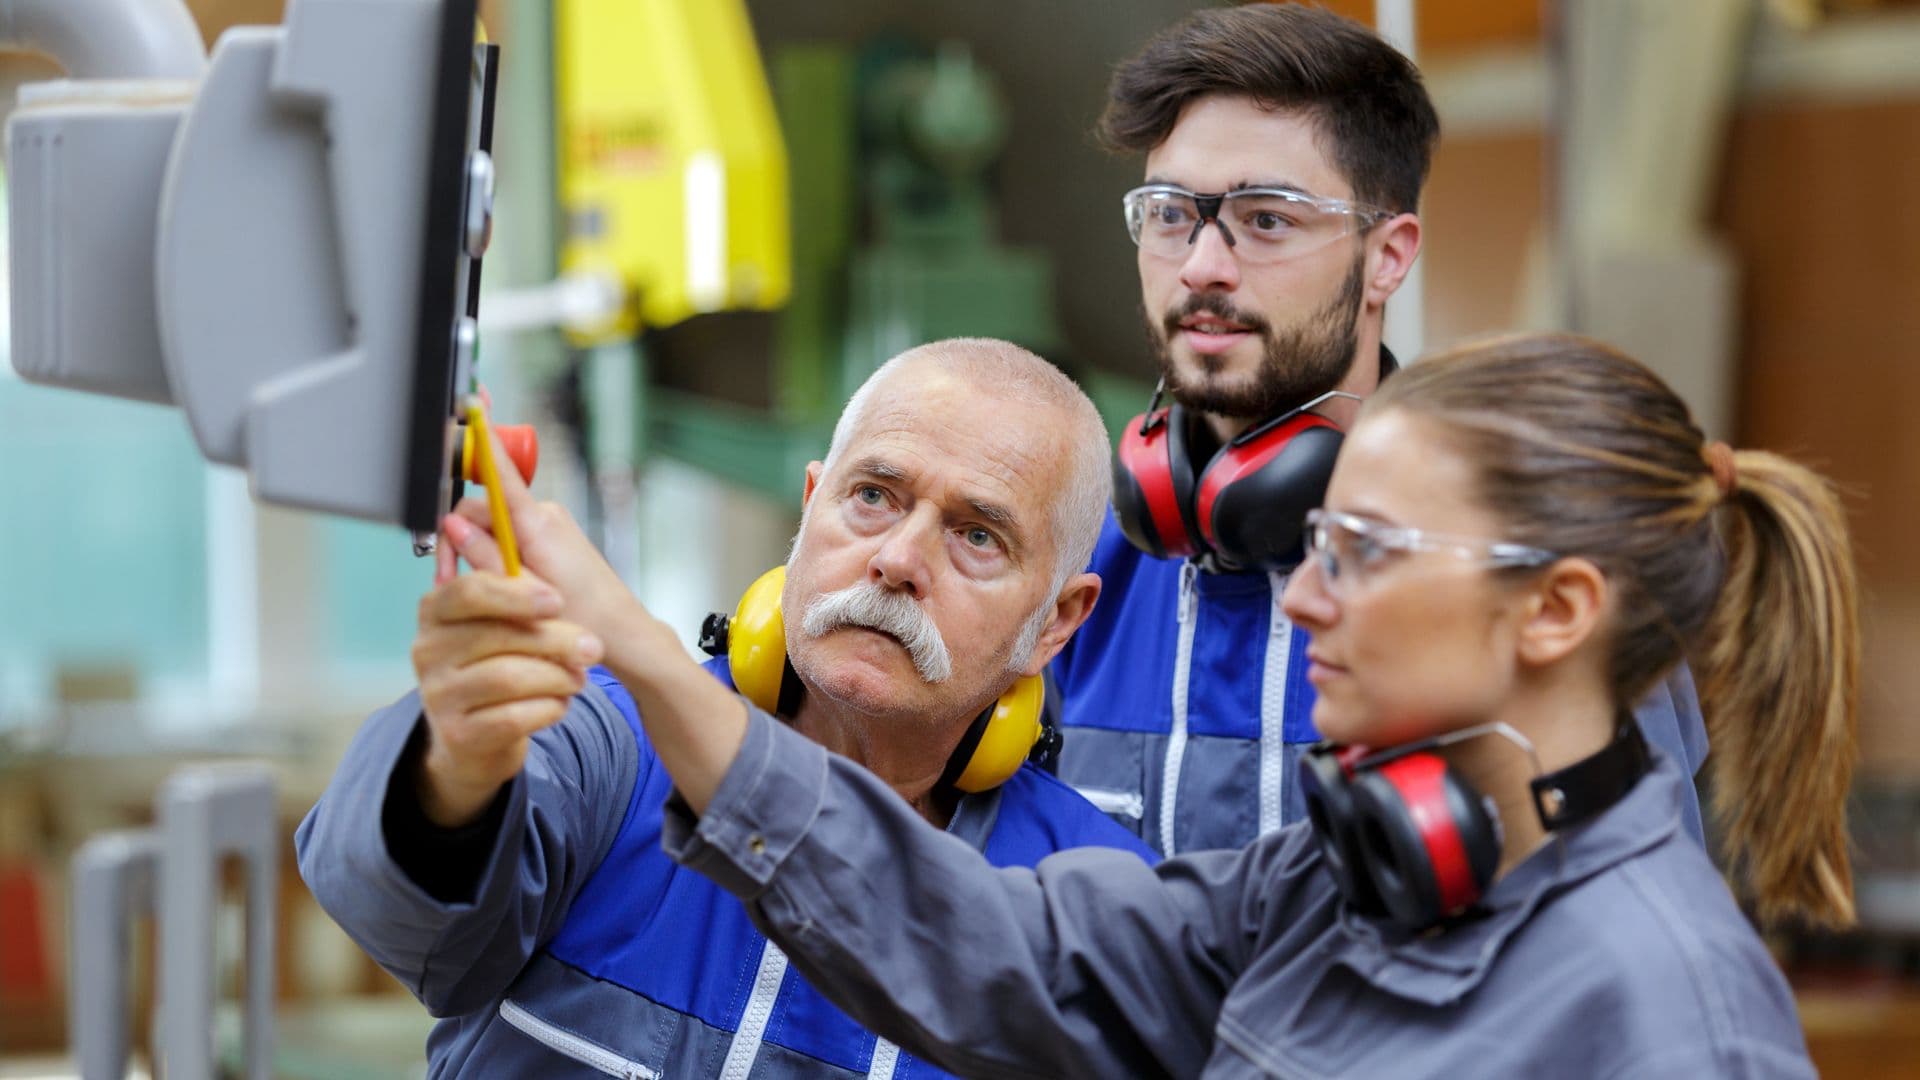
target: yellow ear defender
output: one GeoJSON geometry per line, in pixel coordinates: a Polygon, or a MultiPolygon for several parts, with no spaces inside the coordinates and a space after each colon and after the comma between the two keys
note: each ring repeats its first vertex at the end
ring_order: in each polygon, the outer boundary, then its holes
{"type": "MultiPolygon", "coordinates": [[[[712,612],[704,622],[699,645],[712,656],[726,655],[735,687],[755,705],[774,714],[790,713],[798,704],[800,686],[786,659],[784,620],[780,604],[786,569],[778,566],[762,575],[746,590],[732,616],[712,612]]],[[[1022,677],[974,720],[949,761],[939,783],[969,793],[988,791],[1009,779],[1039,746],[1045,752],[1057,749],[1058,734],[1042,722],[1043,683],[1040,677],[1022,677]]]]}
{"type": "Polygon", "coordinates": [[[709,615],[702,629],[701,647],[711,655],[726,655],[735,688],[761,709],[776,714],[782,712],[781,692],[787,669],[784,622],[780,601],[785,579],[785,567],[777,567],[761,575],[747,588],[731,617],[716,612],[709,615]]]}

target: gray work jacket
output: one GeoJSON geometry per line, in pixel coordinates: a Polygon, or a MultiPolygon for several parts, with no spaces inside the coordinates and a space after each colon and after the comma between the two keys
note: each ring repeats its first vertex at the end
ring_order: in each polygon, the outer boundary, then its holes
{"type": "Polygon", "coordinates": [[[805,977],[872,1030],[946,1069],[975,1076],[1442,1077],[1803,1077],[1813,1075],[1788,986],[1706,855],[1680,828],[1681,774],[1666,758],[1620,804],[1547,844],[1493,885],[1476,918],[1412,939],[1343,905],[1305,825],[1281,829],[1240,850],[1193,853],[1150,867],[1129,854],[1087,849],[1052,854],[1033,869],[993,869],[970,847],[929,827],[879,781],[754,710],[745,744],[703,817],[670,800],[662,839],[669,853],[734,892],[805,977]]]}

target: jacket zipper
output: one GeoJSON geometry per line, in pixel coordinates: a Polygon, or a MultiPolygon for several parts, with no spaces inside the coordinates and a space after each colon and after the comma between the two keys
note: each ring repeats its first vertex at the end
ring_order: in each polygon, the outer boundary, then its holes
{"type": "Polygon", "coordinates": [[[510,999],[503,999],[498,1010],[499,1016],[509,1024],[556,1053],[609,1075],[630,1080],[660,1080],[660,1073],[644,1065],[621,1056],[601,1045],[557,1026],[536,1016],[510,999]]]}
{"type": "Polygon", "coordinates": [[[1285,706],[1290,664],[1292,624],[1281,611],[1279,602],[1286,585],[1286,575],[1278,571],[1269,571],[1271,597],[1269,638],[1266,645],[1261,694],[1258,775],[1259,808],[1258,833],[1263,835],[1281,827],[1284,785],[1285,706]]]}
{"type": "Polygon", "coordinates": [[[1188,739],[1188,692],[1193,642],[1196,623],[1197,592],[1196,583],[1198,568],[1192,561],[1182,563],[1178,604],[1178,635],[1172,691],[1172,724],[1163,774],[1159,826],[1161,855],[1168,856],[1176,854],[1174,839],[1179,781],[1188,739]]]}
{"type": "Polygon", "coordinates": [[[788,965],[787,955],[769,940],[764,947],[749,1000],[734,1035],[719,1076],[721,1080],[745,1080],[750,1074],[771,1017],[788,965]]]}
{"type": "MultiPolygon", "coordinates": [[[[789,964],[786,954],[769,940],[764,947],[749,1000],[719,1075],[724,1080],[743,1080],[750,1075],[761,1046],[789,964]]],[[[898,1046],[877,1038],[868,1076],[877,1080],[891,1080],[899,1054],[898,1046]]]]}

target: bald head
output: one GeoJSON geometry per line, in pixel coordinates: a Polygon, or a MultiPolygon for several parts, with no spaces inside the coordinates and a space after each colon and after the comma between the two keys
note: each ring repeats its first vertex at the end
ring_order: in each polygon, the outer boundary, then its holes
{"type": "Polygon", "coordinates": [[[1052,572],[1054,593],[1089,564],[1111,494],[1110,446],[1104,424],[1092,403],[1072,380],[1048,361],[1020,347],[998,339],[960,338],[932,342],[899,354],[880,367],[850,398],[836,425],[824,465],[830,471],[860,429],[876,398],[910,395],[929,380],[945,378],[984,398],[1037,407],[1056,418],[1049,423],[1050,433],[1061,440],[1065,451],[1051,476],[1028,478],[1037,485],[1050,487],[1056,560],[1052,572]]]}

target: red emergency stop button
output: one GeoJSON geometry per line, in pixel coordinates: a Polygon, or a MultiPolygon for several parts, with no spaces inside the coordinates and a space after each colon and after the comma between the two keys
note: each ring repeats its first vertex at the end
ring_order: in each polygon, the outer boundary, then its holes
{"type": "MultiPolygon", "coordinates": [[[[491,425],[492,432],[496,435],[525,483],[531,483],[536,472],[539,450],[537,429],[531,424],[517,425],[491,425]]],[[[474,430],[468,425],[464,430],[461,458],[463,479],[469,482],[479,482],[476,457],[473,446],[474,430]]]]}

